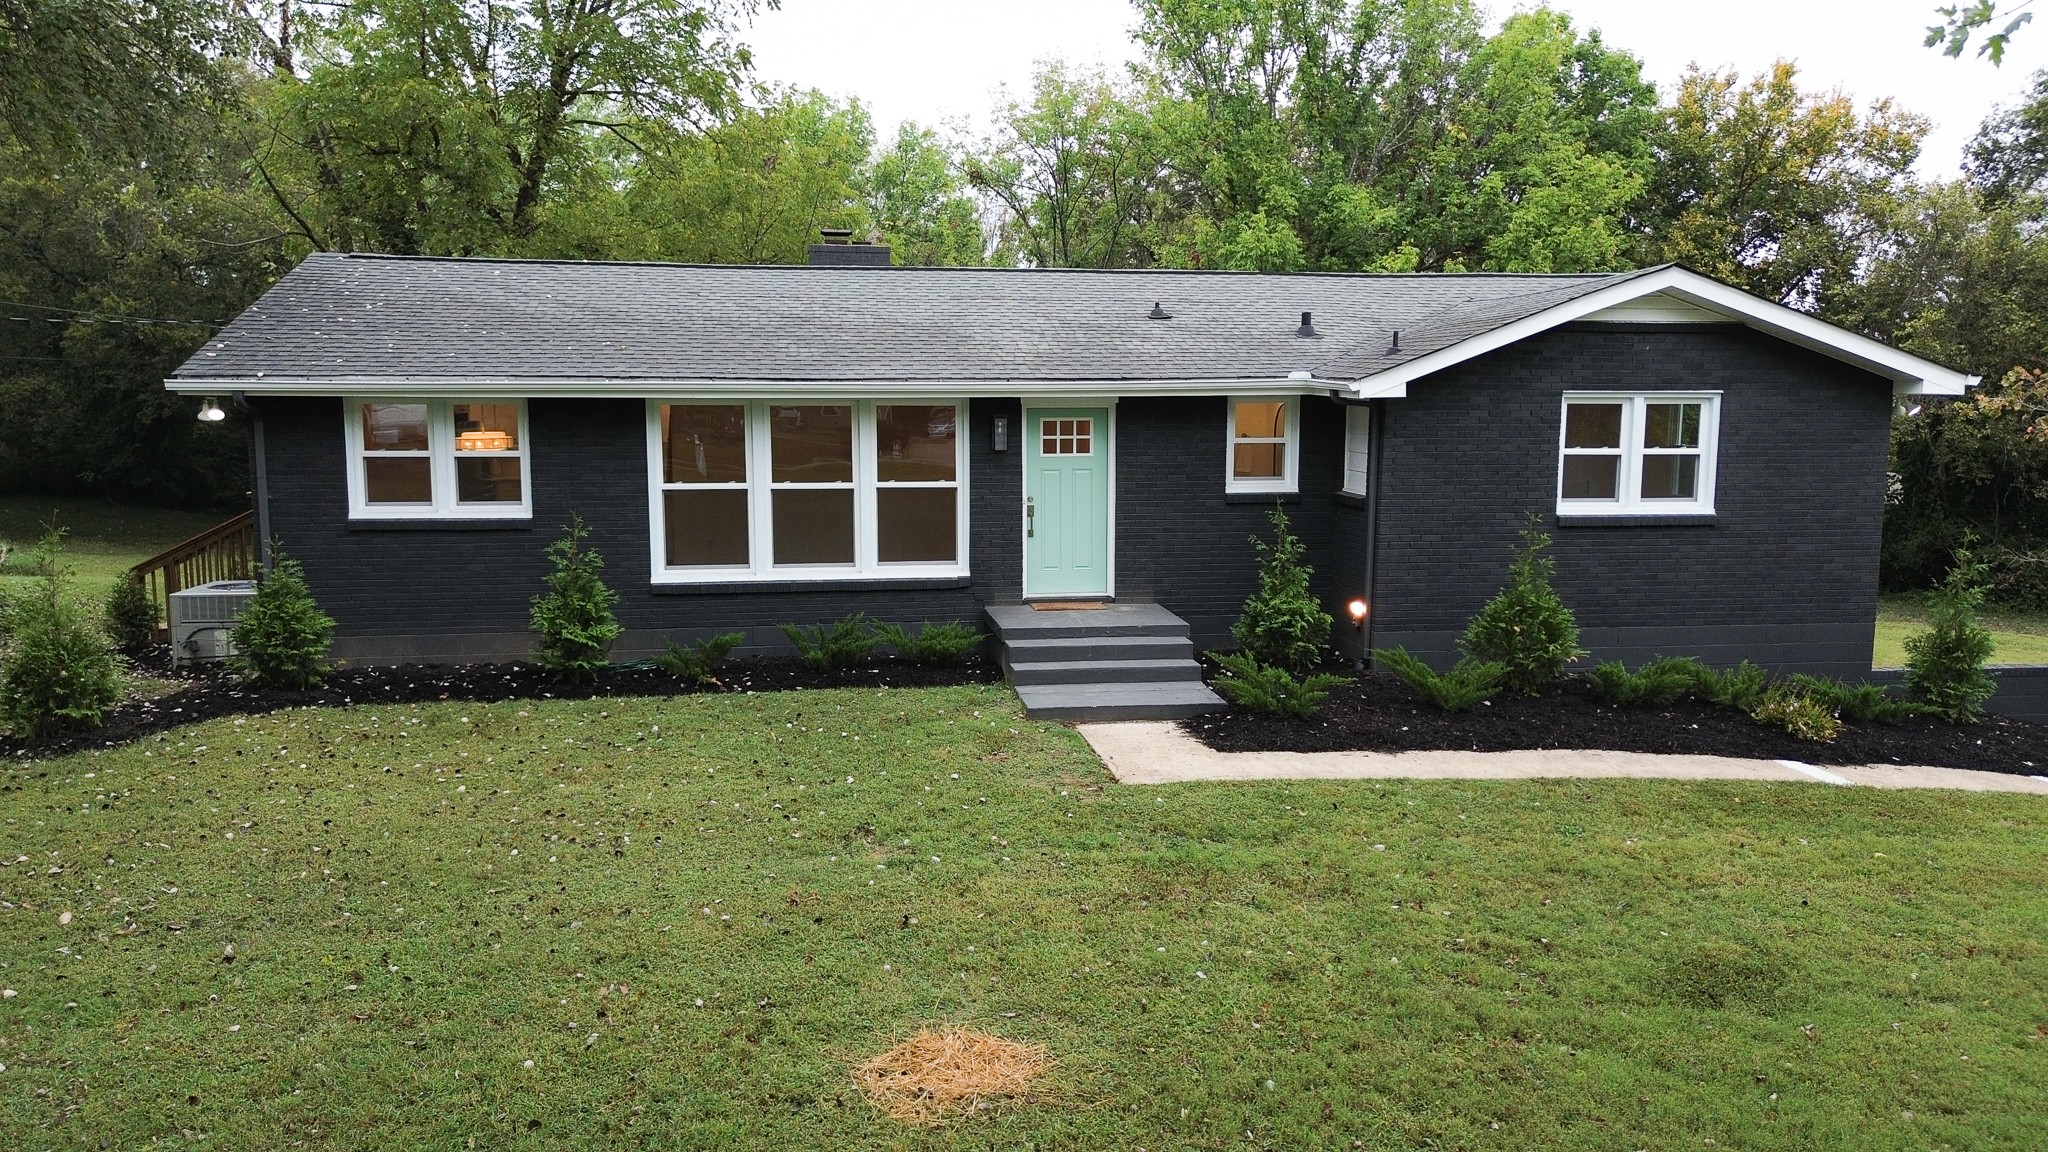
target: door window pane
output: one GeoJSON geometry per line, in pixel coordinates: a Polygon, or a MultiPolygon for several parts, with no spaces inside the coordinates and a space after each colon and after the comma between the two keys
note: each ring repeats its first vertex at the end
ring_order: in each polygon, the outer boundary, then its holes
{"type": "Polygon", "coordinates": [[[772,494],[773,562],[777,565],[816,564],[850,565],[854,563],[854,490],[846,489],[778,489],[772,494]]]}
{"type": "Polygon", "coordinates": [[[956,472],[956,411],[954,406],[924,406],[880,405],[875,410],[878,479],[883,482],[941,482],[954,480],[956,472]]]}
{"type": "Polygon", "coordinates": [[[459,456],[455,459],[458,503],[518,503],[522,498],[522,483],[520,461],[516,456],[459,456]]]}
{"type": "Polygon", "coordinates": [[[1698,448],[1699,442],[1701,404],[1653,403],[1647,405],[1643,446],[1647,448],[1698,448]]]}
{"type": "MultiPolygon", "coordinates": [[[[770,406],[772,478],[777,483],[850,483],[852,479],[853,406],[770,406]]],[[[777,538],[782,536],[778,525],[777,538]]]]}
{"type": "Polygon", "coordinates": [[[742,405],[681,405],[662,408],[663,480],[668,483],[746,483],[746,408],[742,405]]]}
{"type": "Polygon", "coordinates": [[[1233,446],[1233,477],[1241,479],[1276,479],[1285,477],[1285,442],[1272,443],[1240,443],[1233,446]]]}
{"type": "Polygon", "coordinates": [[[518,435],[519,431],[518,406],[513,404],[483,404],[455,403],[452,408],[456,452],[515,451],[519,448],[518,435]]]}
{"type": "Polygon", "coordinates": [[[1620,448],[1623,406],[1619,404],[1589,403],[1572,403],[1566,407],[1565,448],[1620,448]]]}
{"type": "Polygon", "coordinates": [[[429,448],[428,427],[428,405],[418,404],[363,404],[363,445],[366,451],[425,451],[429,448]]]}
{"type": "Polygon", "coordinates": [[[1286,403],[1279,401],[1237,402],[1235,434],[1239,438],[1280,438],[1286,435],[1286,403]]]}
{"type": "Polygon", "coordinates": [[[951,488],[880,488],[877,492],[878,538],[878,560],[883,563],[924,562],[953,562],[957,556],[956,531],[956,490],[951,488]]]}
{"type": "Polygon", "coordinates": [[[1092,418],[1076,419],[1046,419],[1041,421],[1041,454],[1047,456],[1092,455],[1092,418]]]}
{"type": "Polygon", "coordinates": [[[365,501],[370,504],[429,504],[433,502],[430,459],[423,456],[404,456],[382,457],[372,454],[364,458],[365,480],[365,501]]]}
{"type": "Polygon", "coordinates": [[[748,496],[745,488],[671,490],[663,493],[665,518],[666,564],[673,567],[698,566],[746,566],[749,562],[748,523],[748,496]]]}
{"type": "Polygon", "coordinates": [[[1618,473],[1620,460],[1618,456],[1579,455],[1565,457],[1563,463],[1563,499],[1613,500],[1618,497],[1618,473]]]}
{"type": "Polygon", "coordinates": [[[1642,463],[1641,495],[1643,499],[1693,499],[1697,496],[1698,456],[1690,454],[1660,454],[1644,456],[1642,463]]]}

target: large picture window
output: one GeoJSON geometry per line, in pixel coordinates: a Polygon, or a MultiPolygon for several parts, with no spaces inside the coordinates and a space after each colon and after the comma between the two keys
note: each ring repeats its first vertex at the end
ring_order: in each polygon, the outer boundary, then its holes
{"type": "Polygon", "coordinates": [[[1226,493],[1293,492],[1297,490],[1296,471],[1298,440],[1298,400],[1291,397],[1233,398],[1229,402],[1226,473],[1226,493]]]}
{"type": "Polygon", "coordinates": [[[352,399],[345,402],[344,430],[349,462],[348,483],[352,518],[497,518],[530,516],[530,481],[526,449],[528,434],[523,400],[482,400],[352,399]]]}
{"type": "Polygon", "coordinates": [[[1615,515],[1701,514],[1712,512],[1718,430],[1718,394],[1707,393],[1576,393],[1565,396],[1562,422],[1557,509],[1560,514],[1615,515]]]}
{"type": "Polygon", "coordinates": [[[763,401],[651,403],[649,425],[655,484],[655,579],[662,582],[953,575],[965,573],[963,404],[862,401],[835,404],[763,401]]]}

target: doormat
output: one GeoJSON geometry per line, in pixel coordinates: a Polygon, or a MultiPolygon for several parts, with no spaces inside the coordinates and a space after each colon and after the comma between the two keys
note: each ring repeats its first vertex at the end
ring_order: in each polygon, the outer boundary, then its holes
{"type": "Polygon", "coordinates": [[[1101,610],[1108,606],[1107,601],[1033,601],[1030,606],[1036,611],[1066,611],[1101,610]]]}

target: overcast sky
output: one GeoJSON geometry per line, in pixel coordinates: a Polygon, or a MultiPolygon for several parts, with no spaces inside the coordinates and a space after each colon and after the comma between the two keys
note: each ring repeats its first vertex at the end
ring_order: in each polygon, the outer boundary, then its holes
{"type": "MultiPolygon", "coordinates": [[[[2000,69],[1972,56],[1954,61],[1920,45],[1936,0],[1554,0],[1553,5],[1602,30],[1607,41],[1642,58],[1646,76],[1667,91],[1689,62],[1754,74],[1782,55],[1798,62],[1805,88],[1841,88],[1862,103],[1884,96],[1934,121],[1919,167],[1924,176],[1943,177],[1956,173],[1963,146],[1993,105],[2014,103],[2033,71],[2048,65],[2048,23],[2023,28],[2000,69]]],[[[760,14],[746,38],[755,50],[759,78],[863,99],[886,136],[904,118],[931,124],[962,120],[978,131],[1001,83],[1022,95],[1036,60],[1052,56],[1119,69],[1136,54],[1129,37],[1132,9],[1118,0],[782,0],[780,10],[760,14]]],[[[1509,2],[1489,7],[1497,18],[1519,7],[1509,2]]]]}

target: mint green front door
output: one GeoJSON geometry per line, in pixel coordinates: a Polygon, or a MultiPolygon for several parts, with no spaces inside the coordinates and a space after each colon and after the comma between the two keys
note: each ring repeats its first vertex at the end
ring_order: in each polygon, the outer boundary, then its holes
{"type": "Polygon", "coordinates": [[[1026,477],[1025,595],[1029,597],[1104,596],[1109,595],[1109,473],[1110,451],[1108,412],[1105,408],[1026,409],[1023,430],[1026,477]]]}

